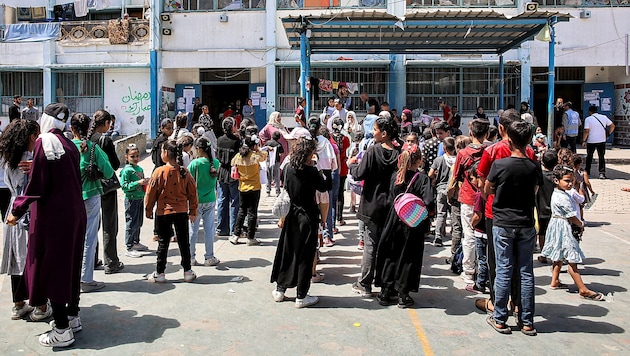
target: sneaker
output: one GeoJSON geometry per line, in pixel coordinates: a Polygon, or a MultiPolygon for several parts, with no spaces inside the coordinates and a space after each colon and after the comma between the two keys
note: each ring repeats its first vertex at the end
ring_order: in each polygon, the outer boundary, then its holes
{"type": "Polygon", "coordinates": [[[103,261],[101,259],[97,259],[95,262],[94,267],[94,269],[97,269],[103,266],[103,261]]]}
{"type": "Polygon", "coordinates": [[[142,253],[141,255],[137,250],[129,249],[125,252],[125,256],[127,257],[134,258],[138,258],[142,257],[142,253]]]}
{"type": "Polygon", "coordinates": [[[364,251],[364,242],[365,241],[361,240],[358,242],[357,249],[362,251],[363,249],[364,251]]]}
{"type": "Polygon", "coordinates": [[[281,302],[285,300],[285,292],[280,291],[276,290],[273,290],[272,293],[272,297],[275,302],[281,302]]]}
{"type": "MultiPolygon", "coordinates": [[[[79,316],[68,316],[69,326],[73,333],[76,333],[82,331],[82,326],[81,321],[79,316]]],[[[53,319],[50,323],[50,327],[56,328],[56,324],[54,320],[53,319]]]]}
{"type": "Polygon", "coordinates": [[[148,251],[148,247],[140,243],[137,243],[132,246],[132,250],[139,251],[148,251]]]}
{"type": "Polygon", "coordinates": [[[307,295],[305,298],[299,299],[301,298],[296,298],[295,303],[295,307],[298,308],[304,308],[318,303],[319,302],[319,298],[315,296],[311,296],[307,295]]]}
{"type": "Polygon", "coordinates": [[[239,236],[237,235],[230,235],[228,239],[230,243],[234,244],[232,245],[236,245],[238,244],[239,236]]]}
{"type": "Polygon", "coordinates": [[[261,241],[255,238],[251,239],[248,239],[247,242],[247,246],[257,246],[261,245],[261,241]]]}
{"type": "Polygon", "coordinates": [[[325,274],[320,272],[316,272],[316,274],[312,276],[311,281],[311,283],[317,283],[321,282],[325,280],[325,274]]]}
{"type": "Polygon", "coordinates": [[[364,287],[362,284],[357,281],[352,284],[352,291],[356,293],[361,295],[361,297],[366,298],[372,297],[372,293],[371,288],[364,287]]]}
{"type": "Polygon", "coordinates": [[[599,175],[599,179],[607,179],[606,175],[604,173],[600,173],[599,175]]]}
{"type": "Polygon", "coordinates": [[[119,272],[123,270],[124,269],[124,265],[123,263],[119,261],[115,266],[111,267],[105,267],[104,269],[104,273],[107,274],[111,274],[119,272]]]}
{"type": "Polygon", "coordinates": [[[433,245],[436,247],[443,247],[443,243],[441,238],[435,238],[434,242],[433,240],[433,245]]]}
{"type": "Polygon", "coordinates": [[[177,236],[173,236],[172,238],[171,236],[171,242],[178,242],[178,240],[177,236]]]}
{"type": "Polygon", "coordinates": [[[33,307],[28,304],[24,304],[22,307],[18,307],[14,305],[12,308],[12,314],[11,319],[13,320],[17,320],[21,319],[33,311],[34,307],[33,307]]]}
{"type": "Polygon", "coordinates": [[[158,241],[159,238],[158,235],[154,235],[153,240],[154,241],[158,241]]]}
{"type": "Polygon", "coordinates": [[[324,246],[327,247],[333,247],[335,243],[334,242],[330,237],[326,237],[322,240],[324,241],[324,246]]]}
{"type": "Polygon", "coordinates": [[[465,283],[468,284],[474,284],[475,282],[472,278],[472,276],[467,274],[464,272],[463,271],[460,275],[460,276],[465,283]]]}
{"type": "Polygon", "coordinates": [[[389,291],[385,288],[382,288],[380,293],[378,294],[376,298],[378,302],[381,306],[387,306],[391,305],[391,295],[389,291]]]}
{"type": "Polygon", "coordinates": [[[36,307],[33,309],[29,316],[30,320],[35,322],[40,321],[47,319],[51,317],[53,312],[49,300],[46,305],[46,309],[42,311],[40,308],[36,307]]]}
{"type": "Polygon", "coordinates": [[[204,266],[217,266],[220,262],[220,260],[214,256],[212,256],[204,261],[204,266]]]}
{"type": "Polygon", "coordinates": [[[54,328],[50,331],[39,336],[39,342],[42,346],[53,347],[66,347],[74,343],[74,333],[70,327],[66,329],[60,329],[54,328]]]}
{"type": "Polygon", "coordinates": [[[405,309],[403,308],[408,308],[414,305],[415,302],[414,301],[409,295],[404,295],[399,297],[398,308],[405,309]]]}
{"type": "Polygon", "coordinates": [[[101,289],[105,287],[105,283],[101,282],[93,281],[91,282],[81,282],[81,293],[87,293],[95,291],[101,289]]]}
{"type": "Polygon", "coordinates": [[[184,282],[192,282],[198,277],[192,269],[188,271],[185,271],[184,274],[184,282]]]}
{"type": "Polygon", "coordinates": [[[149,275],[147,279],[148,279],[149,282],[158,283],[162,283],[166,282],[165,274],[164,273],[160,273],[154,272],[153,273],[149,275]]]}
{"type": "Polygon", "coordinates": [[[476,283],[472,284],[467,284],[465,288],[465,290],[470,292],[473,293],[480,294],[478,293],[483,293],[484,289],[476,284],[476,283]]]}

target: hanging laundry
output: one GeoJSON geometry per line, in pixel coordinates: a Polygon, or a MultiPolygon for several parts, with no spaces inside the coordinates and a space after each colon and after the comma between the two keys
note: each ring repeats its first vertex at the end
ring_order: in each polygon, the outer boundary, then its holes
{"type": "Polygon", "coordinates": [[[319,88],[323,91],[328,92],[332,92],[333,88],[332,87],[332,81],[324,79],[320,79],[319,84],[319,88]]]}
{"type": "Polygon", "coordinates": [[[75,0],[74,2],[74,6],[75,16],[78,17],[83,17],[87,16],[88,12],[88,9],[87,0],[75,0]]]}
{"type": "Polygon", "coordinates": [[[334,90],[338,89],[339,85],[339,82],[335,81],[333,81],[332,84],[332,89],[334,90]]]}
{"type": "Polygon", "coordinates": [[[46,7],[33,7],[32,9],[31,7],[32,16],[32,20],[45,20],[46,18],[46,7]]]}
{"type": "Polygon", "coordinates": [[[95,6],[96,10],[102,10],[106,8],[110,7],[111,3],[110,0],[94,0],[95,2],[95,6]]]}
{"type": "Polygon", "coordinates": [[[358,90],[358,84],[356,83],[352,83],[348,82],[347,84],[346,82],[347,88],[350,94],[355,94],[358,90]]]}

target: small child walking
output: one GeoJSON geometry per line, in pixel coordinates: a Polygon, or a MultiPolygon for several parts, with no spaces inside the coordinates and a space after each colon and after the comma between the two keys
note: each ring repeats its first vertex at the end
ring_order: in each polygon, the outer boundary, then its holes
{"type": "Polygon", "coordinates": [[[214,256],[213,248],[215,229],[214,221],[215,215],[217,177],[220,164],[219,160],[213,157],[210,139],[203,135],[195,140],[194,144],[197,150],[198,157],[190,162],[188,169],[195,180],[197,188],[197,195],[199,204],[197,218],[192,222],[189,236],[191,257],[192,265],[202,265],[195,260],[196,244],[198,237],[201,220],[203,220],[205,247],[204,261],[203,265],[208,266],[215,266],[219,264],[220,260],[214,256]]]}
{"type": "Polygon", "coordinates": [[[140,154],[139,150],[135,144],[130,144],[125,151],[126,164],[120,173],[120,181],[122,190],[125,195],[125,219],[126,223],[125,236],[126,251],[125,256],[133,258],[138,258],[143,256],[138,251],[146,251],[147,247],[140,243],[140,232],[143,222],[143,213],[145,193],[145,187],[149,182],[149,178],[145,178],[143,170],[139,165],[140,154]]]}
{"type": "Polygon", "coordinates": [[[604,294],[590,290],[586,287],[577,268],[577,264],[582,262],[585,257],[578,243],[572,232],[572,224],[583,230],[584,224],[578,217],[571,197],[568,192],[573,188],[574,180],[574,173],[572,168],[559,165],[553,169],[554,181],[556,187],[551,198],[551,207],[552,215],[547,230],[545,243],[541,253],[544,256],[552,260],[553,264],[552,277],[550,288],[554,290],[563,289],[568,289],[567,285],[560,282],[559,276],[563,261],[567,261],[569,266],[568,270],[576,285],[582,298],[597,301],[604,301],[604,294]]]}
{"type": "MultiPolygon", "coordinates": [[[[188,220],[195,221],[198,213],[198,204],[197,191],[193,177],[183,165],[182,158],[182,147],[172,140],[168,140],[163,144],[161,158],[166,164],[154,171],[147,187],[145,212],[147,218],[153,219],[153,208],[157,203],[156,220],[158,235],[157,266],[156,271],[147,277],[150,282],[162,283],[166,282],[165,271],[171,232],[173,225],[177,236],[189,236],[189,229],[188,220]]],[[[177,240],[181,256],[181,264],[184,270],[184,282],[193,282],[197,276],[191,268],[191,262],[189,240],[184,237],[177,240]]]]}
{"type": "Polygon", "coordinates": [[[281,190],[280,185],[280,167],[281,163],[282,163],[280,159],[284,151],[283,147],[279,142],[281,135],[280,131],[274,131],[272,134],[272,139],[267,141],[263,147],[268,147],[268,151],[269,153],[267,161],[267,181],[266,190],[267,196],[270,196],[272,184],[273,182],[275,184],[276,196],[280,195],[281,190]]]}

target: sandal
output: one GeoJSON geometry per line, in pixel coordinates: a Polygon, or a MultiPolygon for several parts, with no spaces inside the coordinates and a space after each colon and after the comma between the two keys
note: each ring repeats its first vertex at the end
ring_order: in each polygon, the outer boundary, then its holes
{"type": "Polygon", "coordinates": [[[498,332],[502,334],[511,334],[511,328],[506,325],[501,325],[496,323],[494,319],[493,315],[490,315],[486,318],[486,322],[494,329],[498,332]]]}
{"type": "Polygon", "coordinates": [[[630,192],[630,187],[625,187],[621,188],[622,191],[626,192],[630,192]]]}
{"type": "Polygon", "coordinates": [[[342,226],[346,225],[346,222],[343,220],[341,220],[337,222],[337,225],[342,226]]]}
{"type": "Polygon", "coordinates": [[[494,308],[493,307],[490,299],[489,299],[483,298],[485,299],[477,299],[475,302],[475,306],[480,310],[486,313],[488,313],[493,312],[494,308]]]}
{"type": "Polygon", "coordinates": [[[569,289],[569,286],[563,283],[560,283],[556,286],[550,286],[550,289],[554,290],[558,290],[569,289]]]}
{"type": "Polygon", "coordinates": [[[520,330],[524,335],[531,336],[536,336],[537,334],[537,330],[532,326],[525,326],[522,322],[518,322],[517,325],[520,329],[520,330]]]}
{"type": "Polygon", "coordinates": [[[548,263],[548,261],[546,257],[544,256],[538,256],[537,260],[541,263],[546,264],[548,263]]]}
{"type": "Polygon", "coordinates": [[[595,301],[604,301],[605,299],[605,297],[602,293],[598,292],[594,292],[594,294],[585,296],[581,296],[581,298],[590,300],[595,301]]]}

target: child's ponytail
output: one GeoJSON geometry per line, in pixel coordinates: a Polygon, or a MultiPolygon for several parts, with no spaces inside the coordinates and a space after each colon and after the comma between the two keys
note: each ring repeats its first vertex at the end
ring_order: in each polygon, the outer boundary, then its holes
{"type": "Polygon", "coordinates": [[[80,146],[80,150],[82,153],[88,151],[88,146],[87,141],[91,135],[93,130],[91,125],[91,121],[89,117],[82,113],[75,113],[71,119],[71,127],[75,133],[79,136],[82,141],[80,146]]]}
{"type": "Polygon", "coordinates": [[[417,162],[422,159],[422,155],[421,151],[418,146],[419,145],[413,144],[405,143],[400,154],[398,158],[398,170],[395,183],[396,185],[400,185],[405,182],[405,178],[406,172],[411,166],[417,162]]]}
{"type": "Polygon", "coordinates": [[[210,141],[207,137],[201,136],[195,140],[194,144],[197,149],[203,151],[209,159],[210,163],[210,169],[209,171],[211,176],[214,177],[218,176],[218,172],[214,166],[214,159],[211,147],[210,141]]]}
{"type": "Polygon", "coordinates": [[[185,178],[186,176],[186,169],[184,168],[183,155],[183,144],[181,143],[177,143],[177,151],[176,156],[177,162],[180,167],[179,168],[181,178],[185,178]]]}

